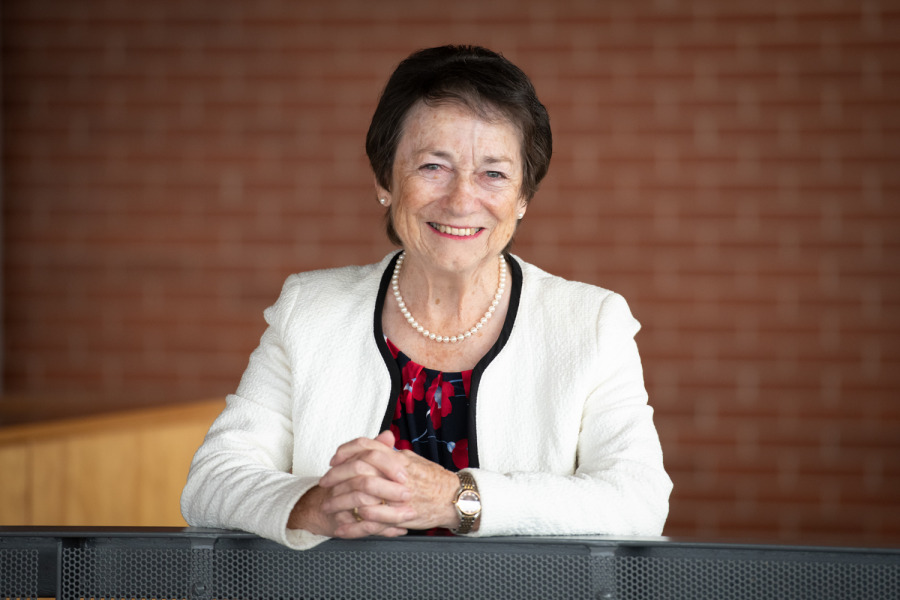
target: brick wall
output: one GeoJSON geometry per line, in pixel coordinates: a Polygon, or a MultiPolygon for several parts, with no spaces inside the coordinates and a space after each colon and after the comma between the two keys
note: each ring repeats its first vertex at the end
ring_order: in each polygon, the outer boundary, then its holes
{"type": "Polygon", "coordinates": [[[790,542],[899,543],[900,539],[900,109],[900,3],[886,0],[680,1],[372,2],[368,0],[317,2],[207,0],[144,2],[6,0],[2,5],[3,66],[4,389],[7,394],[105,398],[112,403],[160,403],[210,397],[232,391],[262,330],[261,310],[274,300],[287,273],[319,267],[372,262],[388,251],[363,149],[363,137],[380,89],[394,64],[415,48],[453,42],[479,43],[501,51],[529,72],[552,116],[556,151],[549,175],[522,226],[516,252],[555,273],[623,292],[644,327],[639,337],[651,399],[675,486],[668,535],[719,535],[790,542]]]}

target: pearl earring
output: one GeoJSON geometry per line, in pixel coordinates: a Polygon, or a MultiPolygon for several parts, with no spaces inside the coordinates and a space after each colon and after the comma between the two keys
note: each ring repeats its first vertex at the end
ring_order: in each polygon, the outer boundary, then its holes
{"type": "Polygon", "coordinates": [[[524,213],[523,212],[519,212],[518,215],[518,219],[520,220],[524,217],[524,213]]]}
{"type": "Polygon", "coordinates": [[[380,197],[379,202],[382,206],[386,206],[387,202],[386,198],[381,198],[380,197]]]}

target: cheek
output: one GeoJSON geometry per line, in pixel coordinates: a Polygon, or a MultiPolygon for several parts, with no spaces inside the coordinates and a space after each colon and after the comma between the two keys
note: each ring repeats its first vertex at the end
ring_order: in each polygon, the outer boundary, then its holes
{"type": "Polygon", "coordinates": [[[524,209],[524,205],[517,194],[512,193],[505,196],[502,200],[495,203],[494,213],[499,220],[506,221],[510,220],[514,222],[518,220],[518,213],[524,209]]]}

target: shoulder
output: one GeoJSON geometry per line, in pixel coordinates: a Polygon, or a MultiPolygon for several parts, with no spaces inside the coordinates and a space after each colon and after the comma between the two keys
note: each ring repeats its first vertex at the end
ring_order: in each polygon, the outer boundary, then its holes
{"type": "Polygon", "coordinates": [[[303,272],[290,275],[285,281],[280,295],[275,304],[266,310],[266,318],[270,323],[288,317],[300,309],[318,312],[329,308],[333,310],[350,310],[347,304],[355,305],[363,301],[375,300],[384,272],[395,253],[391,253],[379,262],[361,266],[357,265],[303,272]]]}
{"type": "Polygon", "coordinates": [[[285,289],[294,290],[302,290],[307,293],[324,293],[335,288],[346,290],[347,288],[364,287],[373,283],[377,287],[383,273],[393,254],[390,254],[377,263],[365,265],[356,265],[310,271],[294,274],[288,277],[285,283],[285,289]]]}

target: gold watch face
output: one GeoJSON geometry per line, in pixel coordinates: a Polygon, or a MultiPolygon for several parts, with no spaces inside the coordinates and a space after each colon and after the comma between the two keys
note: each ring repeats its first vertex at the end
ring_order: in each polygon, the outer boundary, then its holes
{"type": "Polygon", "coordinates": [[[475,515],[479,513],[481,508],[480,499],[479,495],[475,492],[470,490],[464,490],[459,495],[456,502],[457,506],[462,513],[466,515],[475,515]]]}

